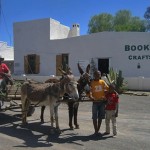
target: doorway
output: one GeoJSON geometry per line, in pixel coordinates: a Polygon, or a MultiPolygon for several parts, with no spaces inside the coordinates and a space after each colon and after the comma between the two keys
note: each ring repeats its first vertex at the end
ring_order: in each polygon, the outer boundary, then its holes
{"type": "Polygon", "coordinates": [[[107,58],[102,58],[98,59],[98,70],[101,71],[101,74],[106,73],[104,74],[109,74],[109,59],[107,58]]]}

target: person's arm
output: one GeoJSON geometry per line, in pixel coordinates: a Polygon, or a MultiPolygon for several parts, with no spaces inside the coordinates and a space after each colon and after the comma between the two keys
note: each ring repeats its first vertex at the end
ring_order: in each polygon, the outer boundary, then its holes
{"type": "Polygon", "coordinates": [[[116,108],[115,113],[115,117],[118,117],[119,105],[119,98],[117,94],[116,96],[116,108]]]}
{"type": "Polygon", "coordinates": [[[118,113],[119,105],[117,102],[116,106],[115,115],[115,117],[118,117],[118,113]]]}
{"type": "Polygon", "coordinates": [[[11,73],[11,72],[7,65],[5,64],[3,64],[4,72],[6,75],[10,75],[11,73]]]}
{"type": "Polygon", "coordinates": [[[90,100],[95,100],[92,94],[92,88],[90,83],[90,87],[89,96],[90,100]]]}
{"type": "Polygon", "coordinates": [[[116,95],[118,99],[119,97],[119,95],[117,91],[115,89],[114,91],[116,95]]]}
{"type": "Polygon", "coordinates": [[[109,87],[107,83],[103,80],[104,84],[104,90],[105,98],[108,93],[109,87]]]}
{"type": "Polygon", "coordinates": [[[103,80],[104,87],[104,91],[107,92],[109,89],[109,87],[107,83],[103,80]]]}
{"type": "Polygon", "coordinates": [[[11,86],[12,84],[13,86],[13,79],[11,77],[11,72],[7,65],[5,64],[3,64],[4,70],[3,75],[6,79],[6,81],[7,79],[11,86]]]}
{"type": "Polygon", "coordinates": [[[95,100],[95,99],[92,94],[92,90],[91,92],[90,90],[89,95],[90,100],[95,100]]]}

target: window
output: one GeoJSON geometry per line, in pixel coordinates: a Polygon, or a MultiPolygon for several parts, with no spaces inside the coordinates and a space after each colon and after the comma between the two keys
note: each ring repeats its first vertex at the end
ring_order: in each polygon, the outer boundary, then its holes
{"type": "Polygon", "coordinates": [[[38,74],[40,70],[40,59],[39,55],[34,54],[30,54],[24,57],[24,70],[26,74],[38,74]]]}
{"type": "Polygon", "coordinates": [[[56,55],[56,74],[57,76],[61,75],[60,70],[59,72],[59,68],[62,68],[65,72],[69,64],[69,55],[67,54],[59,54],[61,55],[56,55]]]}

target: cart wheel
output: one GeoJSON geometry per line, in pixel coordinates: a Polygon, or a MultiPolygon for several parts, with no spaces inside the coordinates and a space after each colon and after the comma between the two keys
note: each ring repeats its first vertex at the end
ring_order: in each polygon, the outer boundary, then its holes
{"type": "Polygon", "coordinates": [[[0,100],[0,110],[1,112],[2,103],[1,105],[2,102],[0,100]]]}
{"type": "Polygon", "coordinates": [[[3,104],[4,106],[4,101],[2,100],[0,100],[0,109],[1,111],[3,104]]]}
{"type": "Polygon", "coordinates": [[[28,111],[27,116],[32,116],[33,112],[34,114],[35,108],[32,106],[30,106],[28,111]]]}
{"type": "Polygon", "coordinates": [[[2,109],[3,104],[4,106],[4,100],[2,99],[0,99],[0,112],[2,109]]]}

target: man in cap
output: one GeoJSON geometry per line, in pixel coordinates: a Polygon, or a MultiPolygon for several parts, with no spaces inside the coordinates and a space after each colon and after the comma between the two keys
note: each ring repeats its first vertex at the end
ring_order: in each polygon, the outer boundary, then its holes
{"type": "MultiPolygon", "coordinates": [[[[4,61],[4,59],[0,54],[0,87],[2,90],[2,92],[6,92],[6,86],[8,83],[9,81],[10,83],[10,78],[11,74],[10,70],[6,64],[2,62],[4,61]]],[[[12,84],[12,81],[11,82],[12,84]]]]}

